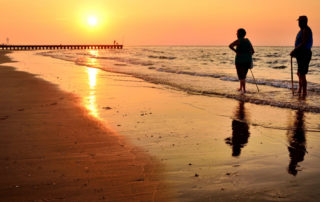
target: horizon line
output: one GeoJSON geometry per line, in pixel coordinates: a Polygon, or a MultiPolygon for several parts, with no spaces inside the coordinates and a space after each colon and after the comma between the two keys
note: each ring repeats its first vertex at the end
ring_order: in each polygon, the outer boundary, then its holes
{"type": "MultiPolygon", "coordinates": [[[[164,46],[171,47],[226,47],[229,45],[214,45],[210,44],[206,45],[201,44],[203,45],[181,44],[151,44],[141,45],[137,44],[133,45],[117,44],[107,43],[101,43],[87,44],[83,43],[69,44],[49,44],[51,43],[45,44],[24,44],[21,43],[17,44],[0,44],[0,46],[66,46],[81,45],[85,46],[86,45],[90,45],[92,46],[97,45],[95,46],[102,45],[120,45],[128,47],[148,46],[149,47],[155,46],[156,47],[166,47],[164,46]]],[[[254,47],[294,47],[294,45],[254,45],[254,47]]],[[[314,45],[313,48],[317,48],[320,47],[320,45],[314,45]]]]}
{"type": "MultiPolygon", "coordinates": [[[[180,47],[215,47],[213,46],[218,47],[225,47],[229,45],[123,45],[128,47],[145,46],[159,46],[157,47],[164,46],[168,46],[175,47],[173,46],[180,47]]],[[[294,45],[255,45],[252,47],[294,47],[294,45]]],[[[314,45],[313,48],[316,47],[320,47],[320,45],[314,45]]]]}

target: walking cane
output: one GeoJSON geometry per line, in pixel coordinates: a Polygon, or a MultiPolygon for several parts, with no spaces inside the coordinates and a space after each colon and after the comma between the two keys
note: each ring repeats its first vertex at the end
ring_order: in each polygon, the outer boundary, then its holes
{"type": "Polygon", "coordinates": [[[259,89],[257,83],[253,74],[252,70],[250,68],[250,71],[251,73],[257,88],[257,89],[259,93],[259,89]]]}
{"type": "Polygon", "coordinates": [[[291,58],[291,83],[292,95],[294,95],[294,91],[293,80],[293,70],[292,57],[291,58]]]}

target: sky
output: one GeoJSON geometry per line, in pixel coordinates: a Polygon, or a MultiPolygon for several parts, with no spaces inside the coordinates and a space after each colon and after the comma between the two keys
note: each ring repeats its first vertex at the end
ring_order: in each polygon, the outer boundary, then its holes
{"type": "Polygon", "coordinates": [[[247,30],[247,36],[255,46],[292,46],[299,28],[296,19],[301,15],[307,15],[309,19],[309,25],[313,32],[315,46],[320,46],[320,0],[314,0],[191,0],[69,0],[0,0],[1,9],[0,32],[0,43],[7,43],[7,37],[10,44],[110,44],[115,40],[126,45],[228,45],[236,39],[236,32],[239,27],[247,30]],[[89,18],[95,18],[94,23],[87,22],[89,18]]]}

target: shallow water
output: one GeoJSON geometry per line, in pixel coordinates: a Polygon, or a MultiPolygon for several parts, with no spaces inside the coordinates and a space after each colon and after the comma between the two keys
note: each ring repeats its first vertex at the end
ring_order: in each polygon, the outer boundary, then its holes
{"type": "MultiPolygon", "coordinates": [[[[313,57],[310,66],[309,74],[307,75],[309,96],[305,99],[301,100],[298,96],[292,97],[291,88],[291,77],[290,58],[289,53],[293,47],[256,47],[254,58],[254,67],[252,71],[256,80],[254,80],[249,70],[247,77],[248,86],[247,84],[248,93],[244,97],[235,90],[239,86],[234,65],[234,53],[226,47],[126,47],[122,50],[68,50],[50,51],[39,54],[43,55],[74,62],[76,64],[97,68],[108,71],[128,74],[145,80],[149,82],[164,84],[180,90],[207,96],[216,95],[258,104],[275,106],[284,108],[299,109],[306,111],[320,113],[320,107],[319,103],[320,97],[320,48],[313,48],[313,57]],[[256,82],[260,91],[258,94],[255,84],[256,82]]],[[[293,63],[294,75],[294,85],[296,90],[298,85],[296,73],[297,67],[295,59],[293,63]]]]}

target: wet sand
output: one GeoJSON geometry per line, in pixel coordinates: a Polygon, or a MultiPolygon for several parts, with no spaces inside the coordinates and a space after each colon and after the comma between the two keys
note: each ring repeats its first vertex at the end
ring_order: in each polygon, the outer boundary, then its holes
{"type": "MultiPolygon", "coordinates": [[[[123,138],[103,125],[88,114],[88,110],[80,105],[80,99],[74,95],[60,91],[57,86],[38,78],[31,74],[24,72],[16,71],[11,67],[1,65],[0,70],[0,139],[0,201],[148,201],[159,200],[163,197],[158,193],[161,187],[159,179],[160,168],[157,162],[137,148],[131,145],[123,138]]],[[[1,52],[0,63],[11,61],[1,52]]]]}
{"type": "MultiPolygon", "coordinates": [[[[87,110],[87,116],[110,129],[131,144],[136,146],[161,165],[161,179],[164,183],[165,187],[170,189],[170,196],[164,201],[316,201],[320,197],[320,193],[317,188],[320,184],[320,163],[319,114],[310,113],[247,103],[230,99],[190,94],[161,85],[148,83],[142,80],[126,75],[110,73],[95,69],[76,65],[71,62],[62,61],[25,52],[20,52],[9,55],[19,62],[12,64],[19,70],[31,72],[41,78],[57,85],[63,90],[73,93],[79,97],[79,104],[87,110]]],[[[304,100],[297,97],[290,97],[293,99],[303,104],[304,100]]]]}

